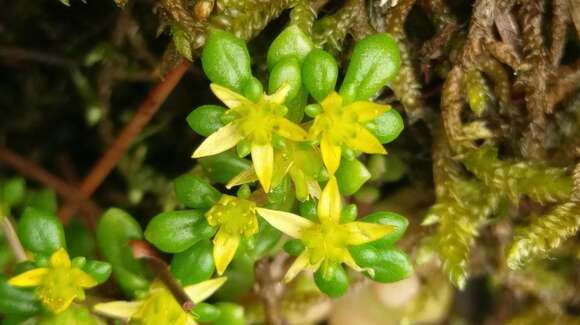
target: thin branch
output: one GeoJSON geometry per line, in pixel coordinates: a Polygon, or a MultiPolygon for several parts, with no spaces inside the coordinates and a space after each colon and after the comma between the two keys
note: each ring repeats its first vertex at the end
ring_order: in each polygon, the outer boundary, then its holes
{"type": "Polygon", "coordinates": [[[87,222],[90,227],[94,229],[95,225],[95,218],[102,213],[101,209],[95,204],[80,194],[78,190],[42,168],[33,162],[26,159],[10,149],[4,147],[0,147],[0,162],[4,163],[24,176],[37,181],[46,186],[54,190],[62,197],[68,201],[73,202],[74,209],[81,208],[87,217],[87,222]]]}
{"type": "Polygon", "coordinates": [[[74,60],[62,57],[55,54],[34,50],[15,47],[10,47],[6,46],[4,47],[0,47],[0,57],[4,57],[8,61],[31,61],[40,63],[51,66],[66,68],[73,68],[78,66],[78,62],[74,60]]]}
{"type": "Polygon", "coordinates": [[[22,262],[28,259],[26,255],[25,251],[20,241],[12,223],[8,216],[0,216],[0,225],[5,235],[7,241],[15,257],[17,262],[22,262]]]}
{"type": "MultiPolygon", "coordinates": [[[[190,63],[186,61],[183,61],[170,71],[163,80],[154,87],[138,108],[132,120],[124,128],[108,150],[92,169],[82,182],[79,191],[80,196],[84,198],[89,198],[95,191],[118,163],[135,139],[149,122],[176,86],[189,67],[190,63]]],[[[67,204],[60,210],[59,214],[63,222],[67,222],[76,210],[76,206],[71,204],[67,204]]]]}
{"type": "Polygon", "coordinates": [[[281,302],[284,294],[285,288],[281,281],[283,275],[287,270],[286,264],[289,256],[285,254],[280,254],[271,263],[268,257],[264,258],[257,262],[255,267],[256,281],[256,293],[263,300],[266,322],[266,324],[273,325],[282,325],[287,323],[283,315],[281,302]]]}

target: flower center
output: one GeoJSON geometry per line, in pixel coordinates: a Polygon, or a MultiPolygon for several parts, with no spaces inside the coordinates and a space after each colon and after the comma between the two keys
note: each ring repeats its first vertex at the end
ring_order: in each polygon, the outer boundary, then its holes
{"type": "Polygon", "coordinates": [[[279,128],[278,121],[283,118],[287,111],[286,107],[282,105],[262,100],[259,102],[254,104],[236,108],[236,112],[239,116],[236,121],[243,136],[254,143],[263,144],[270,143],[272,139],[272,133],[277,132],[279,128]]]}
{"type": "Polygon", "coordinates": [[[41,285],[37,288],[37,292],[42,301],[48,306],[51,307],[63,306],[83,292],[77,283],[71,272],[71,268],[57,267],[59,268],[52,268],[44,277],[41,285]]]}
{"type": "Polygon", "coordinates": [[[345,253],[348,234],[341,225],[329,222],[325,222],[323,223],[317,224],[312,227],[305,230],[302,236],[303,241],[306,247],[308,248],[313,259],[311,262],[316,263],[323,259],[325,259],[330,262],[341,262],[345,253]]]}
{"type": "Polygon", "coordinates": [[[211,226],[219,226],[226,232],[233,235],[243,235],[248,237],[254,234],[258,231],[258,222],[256,216],[255,208],[256,206],[254,202],[223,194],[219,201],[207,212],[206,217],[211,226]]]}

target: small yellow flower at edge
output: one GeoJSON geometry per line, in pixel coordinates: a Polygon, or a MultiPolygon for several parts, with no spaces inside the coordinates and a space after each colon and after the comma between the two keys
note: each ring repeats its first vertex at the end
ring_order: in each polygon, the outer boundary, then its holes
{"type": "MultiPolygon", "coordinates": [[[[152,285],[147,296],[143,300],[137,301],[116,301],[105,303],[101,303],[94,306],[94,311],[105,316],[126,321],[133,320],[139,320],[139,324],[150,325],[159,325],[163,324],[180,325],[195,325],[197,324],[192,314],[184,311],[171,294],[161,283],[156,281],[152,285]]],[[[191,300],[196,304],[200,303],[209,297],[223,285],[227,279],[226,277],[220,277],[195,284],[184,288],[184,290],[191,300]]]]}
{"type": "Polygon", "coordinates": [[[85,299],[84,289],[96,286],[97,282],[89,275],[79,268],[72,265],[68,254],[65,249],[60,248],[51,255],[50,262],[50,266],[45,268],[36,268],[18,275],[12,278],[7,282],[11,285],[21,287],[37,287],[36,293],[44,305],[50,310],[55,313],[59,313],[67,309],[75,298],[81,300],[85,299]]]}
{"type": "Polygon", "coordinates": [[[244,139],[248,140],[251,145],[251,156],[257,176],[266,192],[270,190],[271,182],[274,166],[274,150],[272,144],[272,138],[273,134],[295,141],[306,141],[307,133],[301,127],[284,118],[288,110],[283,104],[289,90],[288,86],[282,86],[273,95],[263,95],[256,103],[237,93],[216,84],[210,84],[213,93],[230,109],[226,114],[233,116],[233,121],[229,123],[212,134],[196,149],[191,157],[198,158],[217,154],[232,148],[239,142],[244,139]]]}
{"type": "Polygon", "coordinates": [[[242,237],[247,238],[257,233],[259,229],[258,220],[256,214],[256,204],[252,201],[247,200],[224,194],[220,199],[206,214],[209,225],[214,226],[220,226],[213,240],[214,245],[213,256],[218,274],[222,275],[233,258],[241,241],[242,237]]]}
{"type": "Polygon", "coordinates": [[[391,226],[361,222],[340,223],[340,215],[342,207],[341,198],[335,176],[331,178],[321,194],[317,209],[319,224],[292,213],[261,208],[256,209],[260,216],[277,229],[294,238],[299,239],[304,243],[305,249],[297,258],[286,274],[284,281],[290,281],[303,269],[314,271],[321,267],[325,270],[332,265],[343,263],[358,271],[362,270],[356,263],[348,250],[349,246],[364,244],[381,238],[394,230],[391,226]]]}
{"type": "Polygon", "coordinates": [[[378,139],[370,132],[365,128],[364,123],[369,122],[390,109],[389,106],[366,101],[359,101],[343,106],[343,99],[338,93],[333,92],[324,99],[320,104],[323,112],[316,116],[314,121],[309,131],[311,138],[319,140],[323,160],[329,174],[332,175],[336,172],[340,163],[341,153],[341,147],[344,146],[366,153],[373,154],[386,154],[386,151],[378,139]]]}

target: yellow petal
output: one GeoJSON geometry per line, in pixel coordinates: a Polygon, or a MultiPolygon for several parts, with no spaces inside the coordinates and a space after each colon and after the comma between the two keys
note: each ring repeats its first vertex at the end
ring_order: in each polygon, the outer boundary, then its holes
{"type": "Polygon", "coordinates": [[[251,101],[239,94],[227,88],[214,83],[209,85],[213,93],[229,108],[235,108],[242,105],[251,103],[251,101]]]}
{"type": "Polygon", "coordinates": [[[274,103],[280,104],[284,103],[285,100],[290,90],[290,86],[288,83],[284,83],[283,85],[278,88],[275,92],[267,97],[267,100],[274,103]]]}
{"type": "Polygon", "coordinates": [[[254,182],[258,180],[257,176],[253,167],[241,172],[230,180],[226,186],[227,189],[231,189],[232,187],[241,185],[254,182]]]}
{"type": "Polygon", "coordinates": [[[227,278],[225,277],[217,277],[219,278],[212,279],[199,283],[185,287],[184,289],[187,294],[192,301],[197,304],[203,301],[212,295],[216,291],[226,282],[227,278]]]}
{"type": "Polygon", "coordinates": [[[300,238],[303,231],[308,228],[312,227],[314,223],[307,219],[299,216],[292,213],[281,211],[262,208],[256,208],[256,210],[260,216],[262,216],[269,224],[288,235],[294,238],[300,238]]]}
{"type": "Polygon", "coordinates": [[[76,268],[75,268],[71,270],[72,275],[76,281],[77,284],[83,288],[90,288],[95,286],[98,284],[95,279],[91,277],[91,276],[80,269],[76,268]]]}
{"type": "Polygon", "coordinates": [[[340,215],[342,206],[341,196],[339,190],[336,178],[337,177],[331,176],[324,189],[321,194],[317,209],[318,217],[321,222],[331,222],[338,223],[340,219],[340,215]]]}
{"type": "Polygon", "coordinates": [[[8,280],[8,284],[19,287],[32,287],[40,285],[45,275],[49,272],[49,268],[36,268],[23,273],[16,276],[8,280]]]}
{"type": "Polygon", "coordinates": [[[141,306],[142,302],[138,301],[131,302],[127,301],[112,301],[114,302],[102,303],[96,304],[93,308],[94,312],[102,315],[107,317],[114,318],[122,320],[128,320],[136,313],[140,306],[141,306]]]}
{"type": "Polygon", "coordinates": [[[355,134],[351,137],[345,139],[346,145],[351,148],[367,153],[372,154],[385,154],[387,153],[385,149],[376,137],[365,128],[361,126],[358,126],[355,131],[355,134]]]}
{"type": "Polygon", "coordinates": [[[320,147],[323,160],[324,164],[326,167],[330,175],[334,175],[340,163],[341,153],[341,147],[333,143],[327,136],[323,135],[321,140],[320,147]]]}
{"type": "Polygon", "coordinates": [[[255,171],[265,192],[269,192],[271,184],[274,164],[274,151],[272,145],[268,143],[269,144],[252,144],[251,153],[255,171]]]}
{"type": "Polygon", "coordinates": [[[283,280],[283,281],[287,283],[291,281],[293,279],[303,270],[307,267],[310,262],[309,254],[307,250],[305,250],[305,251],[301,253],[290,267],[287,272],[283,280]]]}
{"type": "Polygon", "coordinates": [[[50,263],[52,267],[61,267],[68,268],[71,266],[71,262],[68,254],[64,248],[60,248],[52,254],[50,259],[50,263]]]}
{"type": "Polygon", "coordinates": [[[42,294],[38,294],[41,301],[49,310],[56,314],[60,313],[66,310],[71,304],[76,297],[76,295],[72,294],[65,297],[59,299],[55,299],[50,295],[42,294]]]}
{"type": "Polygon", "coordinates": [[[296,194],[296,198],[300,201],[303,201],[307,199],[309,194],[309,185],[306,179],[306,177],[302,171],[302,170],[295,168],[297,169],[294,169],[290,170],[290,177],[291,177],[294,184],[296,194]]]}
{"type": "Polygon", "coordinates": [[[213,240],[214,246],[213,254],[215,263],[216,269],[219,275],[222,275],[234,257],[240,242],[240,235],[234,235],[227,233],[221,226],[213,240]]]}
{"type": "Polygon", "coordinates": [[[361,272],[365,270],[366,269],[361,268],[355,261],[349,251],[345,249],[343,253],[342,255],[341,253],[342,262],[344,263],[356,271],[361,272]]]}
{"type": "Polygon", "coordinates": [[[390,106],[386,105],[383,105],[371,102],[365,101],[359,101],[348,105],[344,109],[348,111],[353,112],[357,115],[359,122],[367,122],[372,120],[381,115],[390,109],[390,106]]]}
{"type": "Polygon", "coordinates": [[[353,245],[358,245],[370,242],[379,239],[392,232],[395,228],[389,225],[385,225],[363,222],[355,222],[357,221],[348,223],[342,225],[349,233],[348,240],[348,244],[353,245]]]}
{"type": "Polygon", "coordinates": [[[277,133],[281,136],[288,139],[295,141],[306,141],[308,134],[304,129],[298,125],[284,118],[281,118],[276,121],[275,130],[277,127],[277,133]]]}
{"type": "Polygon", "coordinates": [[[330,94],[320,103],[323,108],[324,111],[328,112],[342,107],[343,101],[342,97],[337,93],[333,92],[330,94]]]}
{"type": "Polygon", "coordinates": [[[212,134],[202,142],[202,143],[195,151],[192,156],[193,158],[197,158],[214,155],[225,151],[235,146],[243,137],[234,123],[229,123],[212,134]]]}

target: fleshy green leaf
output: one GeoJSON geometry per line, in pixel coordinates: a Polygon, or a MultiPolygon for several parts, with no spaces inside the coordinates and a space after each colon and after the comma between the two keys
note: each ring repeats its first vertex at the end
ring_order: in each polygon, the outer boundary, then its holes
{"type": "Polygon", "coordinates": [[[203,238],[197,235],[200,229],[196,229],[199,224],[203,228],[205,227],[202,223],[205,219],[202,212],[198,210],[184,210],[180,211],[170,211],[161,213],[155,216],[149,223],[145,231],[145,238],[160,250],[170,253],[176,253],[184,251],[203,238]]]}
{"type": "Polygon", "coordinates": [[[335,89],[338,76],[338,65],[333,56],[321,49],[314,49],[305,57],[302,67],[302,78],[305,86],[316,101],[320,102],[335,89]]]}
{"type": "Polygon", "coordinates": [[[240,93],[242,92],[242,87],[245,81],[252,77],[250,56],[245,42],[229,32],[218,30],[213,30],[209,36],[205,44],[201,57],[203,69],[208,78],[213,82],[240,93]]]}
{"type": "Polygon", "coordinates": [[[183,252],[175,254],[172,259],[171,264],[171,273],[181,282],[182,286],[186,286],[204,281],[210,279],[215,270],[214,262],[212,254],[213,247],[209,240],[202,240],[183,252]]]}
{"type": "Polygon", "coordinates": [[[36,209],[28,206],[23,212],[18,224],[18,235],[25,249],[37,253],[48,255],[60,248],[66,247],[64,232],[62,225],[58,219],[52,213],[36,209]]]}

